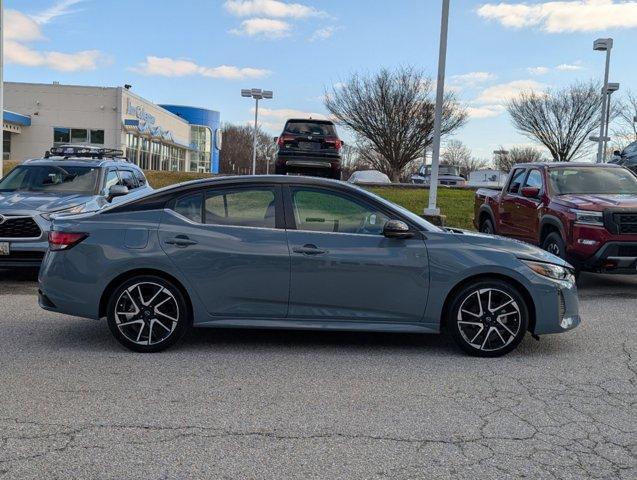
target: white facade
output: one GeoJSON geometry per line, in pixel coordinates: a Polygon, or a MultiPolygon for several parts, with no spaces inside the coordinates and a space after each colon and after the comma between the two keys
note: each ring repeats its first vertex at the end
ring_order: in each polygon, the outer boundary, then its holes
{"type": "Polygon", "coordinates": [[[499,170],[491,169],[483,169],[472,172],[469,174],[468,185],[472,187],[503,187],[508,175],[506,173],[499,170]]]}
{"type": "Polygon", "coordinates": [[[31,118],[31,125],[11,134],[11,159],[21,161],[26,159],[42,157],[52,146],[66,143],[95,145],[124,150],[128,158],[145,169],[168,170],[190,170],[190,160],[191,126],[187,121],[122,87],[99,87],[5,82],[5,109],[31,118]]]}

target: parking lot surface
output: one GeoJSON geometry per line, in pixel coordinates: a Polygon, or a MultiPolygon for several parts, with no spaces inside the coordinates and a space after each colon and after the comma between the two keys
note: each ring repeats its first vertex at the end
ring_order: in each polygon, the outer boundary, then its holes
{"type": "Polygon", "coordinates": [[[62,316],[38,309],[34,276],[0,272],[0,479],[97,478],[353,479],[488,478],[636,478],[637,374],[637,278],[583,275],[580,288],[583,325],[567,334],[542,337],[539,342],[527,336],[520,348],[502,359],[482,359],[463,356],[446,336],[254,331],[195,330],[176,348],[160,354],[145,355],[124,351],[112,337],[105,323],[62,316]]]}

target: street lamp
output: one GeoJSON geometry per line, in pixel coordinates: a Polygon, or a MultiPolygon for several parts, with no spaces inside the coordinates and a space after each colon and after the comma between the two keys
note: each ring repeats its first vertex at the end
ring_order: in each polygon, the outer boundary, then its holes
{"type": "Polygon", "coordinates": [[[611,96],[613,92],[619,90],[619,83],[608,83],[605,93],[607,100],[607,112],[605,122],[605,132],[604,134],[605,138],[603,144],[604,144],[603,151],[603,159],[605,162],[607,149],[607,144],[610,139],[609,134],[609,125],[611,113],[611,96]]]}
{"type": "Polygon", "coordinates": [[[608,81],[610,64],[610,56],[613,45],[613,38],[601,38],[594,41],[593,47],[594,51],[605,51],[606,53],[605,71],[604,78],[604,84],[602,92],[602,102],[600,127],[597,158],[597,163],[601,163],[603,161],[604,137],[606,117],[608,81]]]}
{"type": "Polygon", "coordinates": [[[424,210],[425,215],[431,215],[435,216],[440,215],[440,210],[437,206],[437,196],[441,134],[442,109],[444,97],[444,88],[448,30],[449,12],[450,0],[442,0],[442,10],[440,39],[438,67],[436,100],[434,116],[434,126],[432,152],[432,158],[428,208],[424,210]]]}
{"type": "Polygon", "coordinates": [[[252,173],[252,174],[256,176],[256,156],[257,140],[258,118],[258,110],[259,100],[266,99],[273,99],[273,92],[271,91],[264,90],[254,88],[250,89],[241,89],[241,97],[251,98],[255,98],[255,118],[254,122],[253,145],[252,173]]]}
{"type": "Polygon", "coordinates": [[[4,99],[3,95],[4,91],[3,77],[4,55],[3,49],[4,41],[4,9],[3,0],[0,0],[0,179],[4,174],[4,132],[3,128],[4,118],[4,99]]]}

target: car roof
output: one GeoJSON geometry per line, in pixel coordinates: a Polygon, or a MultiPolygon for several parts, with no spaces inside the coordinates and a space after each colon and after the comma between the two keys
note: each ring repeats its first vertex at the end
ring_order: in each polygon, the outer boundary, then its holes
{"type": "Polygon", "coordinates": [[[293,122],[310,122],[324,124],[328,124],[332,125],[334,124],[332,121],[328,120],[321,119],[303,118],[291,118],[286,121],[286,123],[293,122]]]}
{"type": "Polygon", "coordinates": [[[520,163],[513,165],[512,169],[517,168],[527,168],[531,167],[544,168],[561,168],[584,167],[610,167],[614,168],[621,167],[617,165],[605,163],[600,164],[596,163],[586,162],[533,162],[529,163],[520,163]]]}
{"type": "Polygon", "coordinates": [[[30,159],[24,161],[21,165],[33,165],[56,166],[64,165],[73,166],[100,167],[107,167],[111,166],[124,167],[131,167],[139,171],[139,167],[123,159],[110,158],[94,159],[82,157],[77,157],[61,158],[51,157],[49,158],[30,159]]]}

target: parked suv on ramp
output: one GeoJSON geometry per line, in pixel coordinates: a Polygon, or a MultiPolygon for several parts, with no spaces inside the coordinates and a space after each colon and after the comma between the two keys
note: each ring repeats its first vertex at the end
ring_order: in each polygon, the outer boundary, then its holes
{"type": "Polygon", "coordinates": [[[343,143],[338,137],[335,126],[332,121],[308,119],[291,119],[287,121],[281,136],[277,140],[278,150],[275,168],[275,173],[280,175],[291,174],[298,174],[324,177],[341,180],[341,150],[343,143]]]}
{"type": "Polygon", "coordinates": [[[125,195],[152,191],[143,173],[139,168],[123,159],[121,151],[101,148],[66,146],[52,148],[44,158],[24,161],[0,180],[0,267],[38,267],[48,247],[47,237],[52,217],[58,215],[97,210],[125,195]]]}

